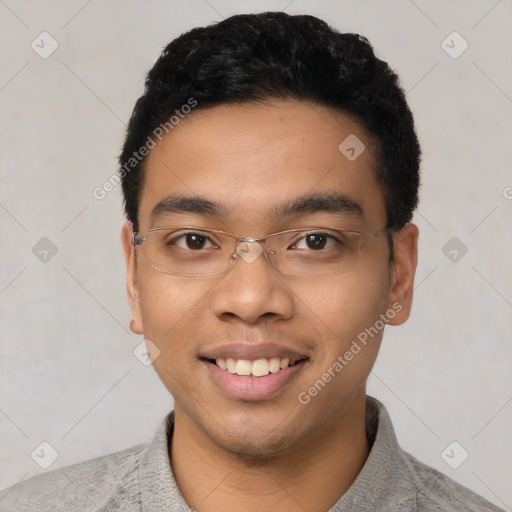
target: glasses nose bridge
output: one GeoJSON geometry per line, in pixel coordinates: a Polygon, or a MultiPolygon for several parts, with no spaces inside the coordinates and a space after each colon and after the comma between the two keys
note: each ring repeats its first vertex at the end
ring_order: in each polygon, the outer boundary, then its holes
{"type": "Polygon", "coordinates": [[[233,237],[235,244],[235,248],[231,258],[235,259],[240,257],[247,263],[253,263],[263,252],[267,260],[269,251],[265,243],[268,237],[263,238],[245,237],[233,237]]]}

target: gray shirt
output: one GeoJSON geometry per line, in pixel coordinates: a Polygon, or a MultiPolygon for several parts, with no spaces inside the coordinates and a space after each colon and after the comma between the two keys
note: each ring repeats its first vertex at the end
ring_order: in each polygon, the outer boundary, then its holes
{"type": "MultiPolygon", "coordinates": [[[[186,512],[190,510],[179,490],[170,465],[168,448],[173,429],[174,416],[172,412],[167,415],[149,444],[139,445],[128,449],[36,476],[0,492],[0,512],[49,511],[105,512],[109,511],[140,512],[186,512]]],[[[466,512],[503,511],[441,473],[423,464],[399,447],[389,415],[383,405],[372,397],[367,397],[366,424],[368,438],[372,447],[364,466],[351,486],[329,512],[441,512],[462,511],[466,512]]]]}

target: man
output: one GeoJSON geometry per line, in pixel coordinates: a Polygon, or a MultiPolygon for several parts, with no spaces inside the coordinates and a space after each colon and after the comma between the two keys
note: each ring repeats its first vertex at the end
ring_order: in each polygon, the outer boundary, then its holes
{"type": "Polygon", "coordinates": [[[147,77],[144,95],[138,100],[128,128],[120,163],[127,221],[122,230],[132,331],[144,336],[155,369],[176,403],[151,443],[39,476],[3,493],[0,510],[247,511],[496,511],[500,509],[399,449],[386,408],[365,393],[365,384],[377,355],[385,326],[403,324],[410,313],[417,256],[418,228],[409,222],[417,204],[420,152],[412,117],[395,73],[374,55],[368,40],[355,34],[340,34],[315,17],[268,13],[235,16],[213,26],[194,29],[170,43],[147,77]]]}

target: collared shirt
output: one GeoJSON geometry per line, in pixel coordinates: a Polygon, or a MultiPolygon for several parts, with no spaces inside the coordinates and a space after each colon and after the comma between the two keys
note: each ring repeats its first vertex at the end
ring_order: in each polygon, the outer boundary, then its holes
{"type": "MultiPolygon", "coordinates": [[[[0,492],[0,512],[52,511],[101,512],[191,512],[180,491],[171,468],[168,449],[173,430],[174,416],[172,412],[167,415],[150,443],[39,475],[0,492]]],[[[329,512],[505,512],[436,470],[425,465],[399,447],[389,415],[383,405],[371,397],[366,398],[366,429],[371,448],[369,455],[357,478],[329,512]]]]}

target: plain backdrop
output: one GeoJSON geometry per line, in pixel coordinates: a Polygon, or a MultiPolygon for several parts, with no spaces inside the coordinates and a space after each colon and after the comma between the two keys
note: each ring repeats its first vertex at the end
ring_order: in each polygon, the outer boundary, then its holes
{"type": "Polygon", "coordinates": [[[124,219],[120,186],[98,201],[92,193],[115,173],[127,119],[143,89],[144,77],[168,41],[195,26],[210,24],[237,13],[273,10],[317,15],[341,31],[361,33],[370,39],[378,55],[396,69],[414,114],[423,151],[421,204],[414,219],[421,231],[413,315],[404,326],[386,328],[382,349],[369,381],[368,392],[386,404],[403,448],[507,510],[512,510],[512,342],[512,302],[511,231],[512,207],[511,144],[512,76],[510,72],[512,3],[508,0],[272,1],[187,0],[183,1],[29,1],[1,0],[0,5],[1,66],[0,71],[0,488],[43,472],[148,441],[173,402],[151,367],[144,366],[132,353],[143,339],[130,332],[120,231],[124,219]],[[45,441],[59,454],[48,470],[35,463],[45,441]]]}

